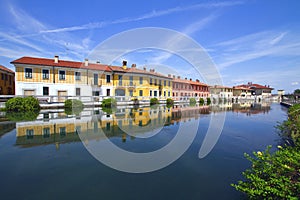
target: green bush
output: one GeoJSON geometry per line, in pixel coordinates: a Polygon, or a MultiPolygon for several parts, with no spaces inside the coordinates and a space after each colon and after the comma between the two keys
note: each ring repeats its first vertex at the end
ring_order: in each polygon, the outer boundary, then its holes
{"type": "Polygon", "coordinates": [[[189,103],[191,106],[192,106],[196,105],[196,99],[194,98],[190,98],[189,103]]]}
{"type": "Polygon", "coordinates": [[[169,105],[173,105],[174,103],[174,101],[170,98],[169,97],[166,101],[166,104],[169,105]]]}
{"type": "Polygon", "coordinates": [[[24,97],[26,98],[18,97],[17,97],[10,99],[5,103],[5,107],[6,111],[11,112],[27,112],[32,111],[36,112],[40,110],[40,107],[39,102],[36,98],[29,96],[31,97],[24,97]]]}
{"type": "Polygon", "coordinates": [[[159,100],[156,98],[151,98],[150,101],[150,105],[152,105],[159,104],[159,100]]]}
{"type": "Polygon", "coordinates": [[[71,114],[79,115],[82,111],[84,107],[83,103],[79,100],[75,99],[69,99],[65,101],[64,104],[65,113],[68,115],[73,115],[71,114]]]}
{"type": "Polygon", "coordinates": [[[205,100],[207,100],[207,105],[210,105],[211,103],[211,99],[209,97],[205,100]]]}
{"type": "Polygon", "coordinates": [[[245,181],[239,181],[238,184],[232,184],[236,189],[248,195],[249,199],[298,199],[300,196],[300,147],[289,147],[283,148],[280,146],[278,146],[279,150],[272,154],[270,152],[271,145],[263,152],[254,152],[254,157],[252,157],[247,154],[244,155],[248,160],[252,162],[252,168],[246,170],[243,174],[246,179],[245,181]]]}
{"type": "Polygon", "coordinates": [[[109,99],[104,99],[102,102],[101,107],[111,108],[116,106],[117,104],[115,99],[113,98],[107,98],[109,99]]]}
{"type": "Polygon", "coordinates": [[[11,121],[17,122],[24,121],[32,121],[36,120],[36,119],[39,114],[39,112],[32,111],[24,112],[16,112],[12,111],[14,112],[7,112],[6,114],[6,118],[7,118],[11,121]]]}
{"type": "Polygon", "coordinates": [[[199,103],[201,105],[205,104],[204,103],[204,99],[202,98],[200,98],[199,103]]]}

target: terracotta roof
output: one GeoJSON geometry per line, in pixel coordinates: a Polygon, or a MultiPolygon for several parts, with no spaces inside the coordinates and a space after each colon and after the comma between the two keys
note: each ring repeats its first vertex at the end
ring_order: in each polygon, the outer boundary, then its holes
{"type": "Polygon", "coordinates": [[[176,83],[177,82],[182,83],[186,83],[191,85],[195,85],[208,86],[207,84],[200,82],[188,80],[183,79],[173,78],[173,82],[176,83]]]}
{"type": "Polygon", "coordinates": [[[210,88],[221,88],[232,89],[234,88],[226,86],[218,85],[213,85],[215,86],[210,86],[210,88]]]}
{"type": "Polygon", "coordinates": [[[123,69],[122,67],[114,66],[110,66],[110,69],[114,72],[130,73],[139,74],[143,74],[155,76],[169,79],[173,79],[157,72],[149,71],[136,68],[132,68],[131,66],[131,68],[127,67],[127,69],[123,69]]]}
{"type": "Polygon", "coordinates": [[[5,71],[9,73],[13,73],[14,75],[15,72],[1,65],[0,66],[0,70],[1,70],[5,71]]]}
{"type": "Polygon", "coordinates": [[[264,86],[259,84],[242,84],[244,85],[239,85],[235,87],[243,87],[251,89],[257,88],[260,89],[271,89],[271,90],[275,89],[268,86],[264,86]]]}
{"type": "Polygon", "coordinates": [[[43,58],[27,57],[23,57],[10,62],[13,64],[20,64],[39,65],[49,66],[64,67],[75,68],[90,69],[94,70],[111,71],[111,70],[108,66],[103,64],[89,63],[87,67],[86,65],[85,67],[84,62],[60,60],[56,63],[55,64],[54,59],[43,58]]]}

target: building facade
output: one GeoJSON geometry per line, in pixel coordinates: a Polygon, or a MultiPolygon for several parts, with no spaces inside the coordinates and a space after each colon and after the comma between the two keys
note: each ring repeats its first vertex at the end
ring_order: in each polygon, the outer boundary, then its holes
{"type": "Polygon", "coordinates": [[[216,85],[212,86],[211,85],[209,89],[211,97],[215,99],[231,99],[233,96],[233,88],[231,87],[216,85]]]}
{"type": "MultiPolygon", "coordinates": [[[[201,98],[205,98],[209,97],[209,89],[208,85],[205,84],[200,82],[197,78],[196,82],[191,79],[188,80],[187,78],[183,79],[181,79],[179,75],[177,78],[174,75],[173,78],[173,100],[187,100],[190,98],[194,98],[198,100],[201,98]]],[[[169,77],[171,76],[170,74],[169,77]]]]}
{"type": "Polygon", "coordinates": [[[61,102],[70,97],[79,97],[83,101],[98,97],[108,97],[113,96],[122,100],[134,98],[140,100],[148,100],[154,97],[161,99],[171,98],[172,94],[172,79],[156,72],[152,69],[149,71],[136,68],[134,63],[131,68],[127,68],[127,62],[123,61],[123,66],[110,66],[98,63],[90,63],[87,59],[83,62],[79,62],[60,60],[58,56],[55,56],[54,59],[23,57],[11,62],[16,67],[16,95],[33,96],[51,98],[49,101],[57,101],[61,102]]]}
{"type": "Polygon", "coordinates": [[[1,65],[0,66],[0,95],[14,95],[15,93],[15,72],[1,65]]]}
{"type": "Polygon", "coordinates": [[[241,87],[250,89],[253,96],[255,96],[261,98],[267,98],[272,96],[271,91],[272,93],[273,88],[272,88],[268,85],[263,85],[265,86],[258,84],[254,84],[251,82],[246,83],[248,84],[239,85],[236,87],[241,87]]]}
{"type": "Polygon", "coordinates": [[[233,89],[233,96],[237,98],[243,98],[248,99],[252,97],[252,93],[251,89],[250,89],[246,87],[234,86],[233,89]]]}

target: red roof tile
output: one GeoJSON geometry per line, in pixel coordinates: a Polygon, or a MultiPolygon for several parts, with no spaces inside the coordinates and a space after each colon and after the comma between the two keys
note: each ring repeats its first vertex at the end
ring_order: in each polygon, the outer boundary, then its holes
{"type": "Polygon", "coordinates": [[[106,65],[93,63],[89,63],[87,67],[86,65],[85,67],[84,62],[69,61],[63,60],[59,60],[57,64],[56,62],[55,64],[54,59],[42,58],[27,57],[23,57],[10,62],[13,64],[20,64],[39,65],[49,66],[64,67],[75,68],[90,69],[94,70],[111,71],[111,69],[106,65]]]}
{"type": "Polygon", "coordinates": [[[1,65],[0,66],[0,70],[1,70],[5,71],[9,73],[13,73],[14,75],[15,72],[1,65]]]}
{"type": "Polygon", "coordinates": [[[173,78],[173,82],[176,83],[176,82],[181,83],[186,83],[191,85],[195,85],[208,86],[207,84],[200,82],[188,80],[183,79],[173,78]]]}
{"type": "Polygon", "coordinates": [[[262,89],[271,89],[271,90],[275,89],[268,86],[264,86],[259,84],[242,84],[244,85],[239,85],[235,87],[243,87],[251,89],[253,88],[262,89]]]}

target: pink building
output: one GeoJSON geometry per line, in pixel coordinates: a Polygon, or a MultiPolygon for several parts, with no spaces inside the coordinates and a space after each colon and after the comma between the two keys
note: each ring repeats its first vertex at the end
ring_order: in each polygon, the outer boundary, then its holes
{"type": "Polygon", "coordinates": [[[172,88],[173,96],[173,100],[187,100],[190,98],[194,98],[197,100],[199,100],[201,98],[205,98],[209,97],[209,86],[201,82],[197,79],[198,80],[194,81],[191,79],[188,80],[187,78],[183,79],[181,79],[179,75],[177,78],[174,75],[173,78],[173,90],[172,88]]]}

